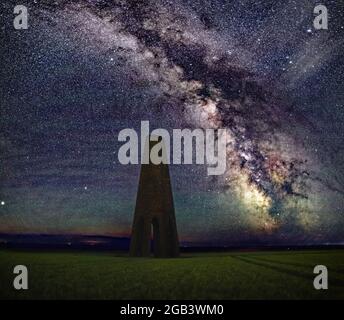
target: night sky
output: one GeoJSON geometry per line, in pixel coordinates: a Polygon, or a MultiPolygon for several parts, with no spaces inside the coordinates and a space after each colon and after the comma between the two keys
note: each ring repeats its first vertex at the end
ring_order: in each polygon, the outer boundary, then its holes
{"type": "Polygon", "coordinates": [[[313,26],[313,10],[318,1],[303,0],[293,1],[263,1],[177,0],[139,1],[111,0],[47,1],[20,1],[29,8],[29,30],[14,30],[13,25],[13,1],[2,1],[0,15],[0,233],[83,234],[129,236],[132,223],[140,165],[119,165],[117,155],[120,144],[117,139],[120,130],[126,128],[140,129],[140,121],[149,120],[152,128],[225,128],[230,139],[227,148],[227,172],[221,176],[207,176],[206,165],[170,165],[179,238],[185,242],[225,245],[252,243],[311,244],[344,242],[344,150],[343,146],[344,126],[344,6],[342,1],[324,1],[329,13],[329,30],[315,30],[313,26]]]}

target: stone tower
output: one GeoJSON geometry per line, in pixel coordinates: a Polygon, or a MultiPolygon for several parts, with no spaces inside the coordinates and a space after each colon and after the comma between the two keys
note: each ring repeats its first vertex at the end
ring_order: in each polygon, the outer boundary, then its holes
{"type": "MultiPolygon", "coordinates": [[[[153,230],[153,251],[155,257],[175,257],[179,256],[179,246],[176,223],[172,191],[168,165],[163,163],[156,165],[149,160],[149,164],[142,164],[136,202],[130,247],[130,256],[137,257],[141,257],[150,256],[151,234],[153,230]]],[[[148,141],[146,144],[145,152],[149,152],[157,142],[150,141],[148,151],[148,141]]],[[[166,152],[163,147],[162,152],[166,152]]]]}

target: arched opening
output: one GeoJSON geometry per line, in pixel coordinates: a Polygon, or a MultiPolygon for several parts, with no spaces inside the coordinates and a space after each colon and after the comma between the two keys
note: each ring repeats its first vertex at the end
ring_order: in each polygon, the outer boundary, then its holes
{"type": "Polygon", "coordinates": [[[160,255],[161,248],[160,250],[160,230],[158,218],[157,219],[156,217],[152,219],[152,251],[156,257],[160,255]]]}
{"type": "MultiPolygon", "coordinates": [[[[146,241],[144,233],[144,217],[143,216],[139,217],[137,222],[135,225],[135,226],[137,237],[136,241],[139,243],[142,243],[143,245],[144,241],[146,241]]],[[[136,246],[135,246],[137,251],[136,254],[138,256],[145,256],[145,247],[144,245],[138,246],[140,245],[136,246]]]]}

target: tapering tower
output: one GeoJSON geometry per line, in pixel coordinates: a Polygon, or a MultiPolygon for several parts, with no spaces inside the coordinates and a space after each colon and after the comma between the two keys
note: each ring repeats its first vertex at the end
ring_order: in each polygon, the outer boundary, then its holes
{"type": "MultiPolygon", "coordinates": [[[[173,199],[171,184],[168,165],[163,163],[156,165],[152,163],[149,154],[152,149],[158,142],[154,141],[146,142],[145,152],[148,152],[149,164],[141,164],[141,170],[135,209],[130,248],[130,256],[137,257],[150,256],[150,251],[151,235],[153,230],[153,251],[155,257],[175,257],[179,256],[179,246],[176,223],[173,199]]],[[[166,152],[164,146],[161,151],[162,153],[166,152]]],[[[159,142],[163,144],[163,140],[159,142]]]]}

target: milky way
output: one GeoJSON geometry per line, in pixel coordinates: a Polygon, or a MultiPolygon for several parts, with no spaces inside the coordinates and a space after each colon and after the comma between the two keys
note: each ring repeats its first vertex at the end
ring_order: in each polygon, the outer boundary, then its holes
{"type": "MultiPolygon", "coordinates": [[[[2,29],[7,40],[3,57],[4,64],[2,118],[2,173],[1,198],[7,204],[0,207],[1,232],[29,232],[127,234],[130,228],[139,167],[123,168],[116,163],[116,132],[125,127],[137,127],[141,120],[150,120],[154,127],[177,128],[225,128],[227,132],[227,172],[221,177],[207,177],[205,169],[198,166],[176,166],[172,169],[178,224],[182,240],[213,243],[276,242],[295,243],[343,242],[344,170],[341,162],[343,129],[343,76],[342,57],[344,28],[340,21],[344,10],[334,2],[328,2],[328,8],[332,14],[329,30],[314,30],[313,1],[204,1],[201,6],[200,1],[89,1],[35,1],[30,4],[30,29],[23,32],[12,30],[10,22],[2,29]]],[[[2,19],[8,17],[12,7],[8,5],[2,19]]]]}

